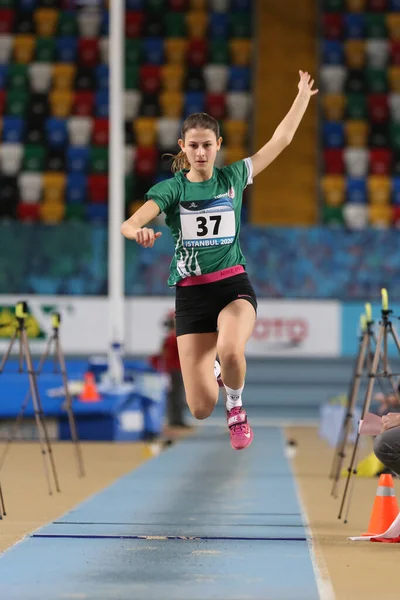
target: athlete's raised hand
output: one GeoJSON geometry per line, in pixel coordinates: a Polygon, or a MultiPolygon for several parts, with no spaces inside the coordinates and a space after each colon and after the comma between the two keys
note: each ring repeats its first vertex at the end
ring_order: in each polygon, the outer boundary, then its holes
{"type": "Polygon", "coordinates": [[[163,234],[160,232],[156,232],[151,228],[144,227],[139,229],[135,233],[135,241],[140,245],[146,248],[151,248],[154,244],[156,239],[157,239],[163,234]]]}
{"type": "Polygon", "coordinates": [[[308,98],[318,93],[319,89],[312,89],[314,84],[314,80],[308,72],[304,72],[299,69],[300,80],[298,84],[298,88],[301,94],[306,95],[308,98]]]}

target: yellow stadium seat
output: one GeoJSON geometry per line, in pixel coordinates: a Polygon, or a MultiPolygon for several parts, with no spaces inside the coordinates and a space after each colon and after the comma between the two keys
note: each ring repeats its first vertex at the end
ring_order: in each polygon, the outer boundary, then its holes
{"type": "Polygon", "coordinates": [[[155,146],[157,139],[157,119],[150,117],[139,117],[133,121],[133,128],[135,133],[138,146],[155,146]]]}
{"type": "Polygon", "coordinates": [[[326,204],[329,206],[339,206],[343,204],[345,199],[345,178],[340,175],[327,175],[322,178],[322,183],[321,183],[325,205],[326,204]]]}
{"type": "Polygon", "coordinates": [[[207,35],[208,19],[208,12],[200,10],[191,10],[186,15],[186,21],[189,38],[203,38],[207,35]]]}
{"type": "Polygon", "coordinates": [[[365,42],[362,40],[349,40],[345,42],[344,50],[345,48],[346,64],[350,69],[361,69],[364,67],[366,60],[365,42]]]}
{"type": "Polygon", "coordinates": [[[368,213],[370,224],[373,226],[386,228],[391,226],[392,224],[393,213],[391,205],[383,205],[376,204],[368,206],[368,213]]]}
{"type": "Polygon", "coordinates": [[[366,0],[346,0],[346,7],[349,12],[364,12],[366,8],[366,0]]]}
{"type": "Polygon", "coordinates": [[[207,0],[190,0],[190,8],[194,10],[203,10],[201,11],[207,10],[208,6],[206,5],[208,4],[207,0]]]}
{"type": "Polygon", "coordinates": [[[34,16],[36,27],[36,31],[39,36],[46,37],[50,37],[55,35],[57,26],[59,11],[55,9],[47,8],[40,8],[35,11],[34,16]]]}
{"type": "Polygon", "coordinates": [[[247,66],[251,63],[252,44],[251,40],[247,39],[235,38],[237,39],[231,39],[229,43],[231,58],[231,64],[238,66],[247,66]]]}
{"type": "Polygon", "coordinates": [[[183,101],[184,103],[183,93],[176,91],[177,92],[169,91],[163,91],[159,97],[162,116],[176,118],[182,118],[183,101]]]}
{"type": "Polygon", "coordinates": [[[322,101],[325,117],[329,120],[339,121],[343,119],[346,103],[346,97],[342,94],[327,94],[322,97],[322,101]]]}
{"type": "Polygon", "coordinates": [[[49,96],[52,116],[60,118],[65,118],[71,115],[74,98],[74,93],[70,90],[58,90],[56,89],[51,92],[49,96]]]}
{"type": "Polygon", "coordinates": [[[386,14],[386,22],[388,30],[388,36],[391,40],[396,41],[400,41],[400,14],[395,12],[391,12],[386,14]]]}
{"type": "Polygon", "coordinates": [[[241,146],[245,145],[247,141],[248,127],[248,122],[243,120],[225,119],[223,128],[224,132],[224,137],[228,145],[235,146],[241,146]]]}
{"type": "Polygon", "coordinates": [[[43,201],[39,207],[39,212],[40,218],[42,222],[51,224],[54,223],[58,223],[64,219],[65,213],[65,205],[61,202],[43,201]]]}
{"type": "Polygon", "coordinates": [[[69,63],[57,63],[53,65],[53,73],[52,78],[53,88],[59,90],[70,90],[74,88],[74,82],[76,71],[76,65],[69,63]]]}
{"type": "Polygon", "coordinates": [[[367,141],[369,129],[368,122],[361,120],[348,120],[345,125],[345,128],[348,146],[355,147],[363,147],[367,146],[367,141]]]}
{"type": "Polygon", "coordinates": [[[389,66],[388,69],[390,90],[391,92],[400,93],[400,66],[389,66]]]}
{"type": "Polygon", "coordinates": [[[66,176],[65,173],[55,172],[47,172],[43,174],[43,195],[45,203],[62,203],[64,200],[64,196],[66,180],[66,176]]]}
{"type": "Polygon", "coordinates": [[[162,86],[164,90],[175,91],[182,91],[183,87],[183,81],[185,73],[184,65],[179,64],[167,64],[162,66],[161,70],[161,74],[162,86]]]}
{"type": "Polygon", "coordinates": [[[28,64],[32,61],[36,43],[36,39],[34,35],[15,35],[14,40],[14,44],[13,49],[15,62],[24,64],[28,64]]]}
{"type": "Polygon", "coordinates": [[[188,43],[186,38],[167,38],[164,43],[164,48],[166,59],[166,63],[180,64],[181,65],[185,63],[186,59],[186,54],[188,43]]]}
{"type": "Polygon", "coordinates": [[[225,164],[228,165],[240,160],[244,159],[248,154],[248,150],[243,146],[226,145],[228,146],[224,146],[225,154],[225,164]]]}
{"type": "Polygon", "coordinates": [[[390,204],[391,198],[391,180],[388,176],[378,175],[372,175],[367,178],[368,193],[368,197],[370,204],[377,205],[386,205],[390,204]]]}

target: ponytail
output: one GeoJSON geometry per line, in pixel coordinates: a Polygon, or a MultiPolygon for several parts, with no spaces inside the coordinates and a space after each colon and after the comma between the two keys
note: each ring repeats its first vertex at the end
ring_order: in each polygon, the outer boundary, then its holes
{"type": "Polygon", "coordinates": [[[181,150],[177,155],[169,154],[164,154],[163,157],[170,158],[172,161],[171,168],[172,174],[184,169],[190,170],[190,164],[185,153],[181,150]]]}

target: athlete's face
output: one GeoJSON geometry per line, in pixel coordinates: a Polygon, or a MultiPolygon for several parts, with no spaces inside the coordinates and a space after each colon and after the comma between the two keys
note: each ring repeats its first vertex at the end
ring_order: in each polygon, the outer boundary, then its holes
{"type": "Polygon", "coordinates": [[[180,147],[185,152],[192,169],[194,169],[202,174],[211,173],[217,154],[221,146],[222,138],[217,139],[214,132],[210,129],[202,129],[192,128],[187,131],[184,140],[179,140],[180,147]]]}

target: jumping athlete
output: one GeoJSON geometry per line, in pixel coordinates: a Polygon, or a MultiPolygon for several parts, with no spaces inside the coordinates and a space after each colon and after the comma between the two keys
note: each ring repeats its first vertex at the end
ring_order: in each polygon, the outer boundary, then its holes
{"type": "Polygon", "coordinates": [[[291,141],[302,119],[311,97],[319,91],[313,89],[314,81],[308,73],[299,71],[298,93],[289,111],[275,131],[271,139],[254,155],[222,168],[215,167],[214,163],[222,142],[217,121],[205,113],[191,114],[183,123],[181,137],[178,141],[181,151],[174,158],[172,165],[174,176],[153,186],[144,197],[148,201],[121,225],[121,234],[146,248],[151,248],[162,233],[145,226],[163,211],[166,216],[166,225],[170,228],[175,244],[175,252],[171,263],[168,284],[176,287],[176,332],[187,403],[195,419],[205,419],[211,414],[218,399],[218,380],[223,382],[226,392],[227,419],[232,448],[239,450],[251,444],[254,435],[241,402],[246,370],[245,346],[252,333],[256,318],[257,300],[245,269],[246,262],[239,244],[240,221],[243,189],[278,156],[291,141]],[[217,355],[220,363],[214,363],[217,355]]]}

